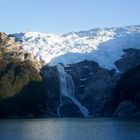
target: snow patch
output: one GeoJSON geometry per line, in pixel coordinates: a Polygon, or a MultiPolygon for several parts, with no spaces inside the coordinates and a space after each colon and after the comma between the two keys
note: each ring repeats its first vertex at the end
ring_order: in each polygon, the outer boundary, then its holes
{"type": "Polygon", "coordinates": [[[89,76],[88,78],[80,79],[80,81],[85,81],[89,79],[89,76]]]}

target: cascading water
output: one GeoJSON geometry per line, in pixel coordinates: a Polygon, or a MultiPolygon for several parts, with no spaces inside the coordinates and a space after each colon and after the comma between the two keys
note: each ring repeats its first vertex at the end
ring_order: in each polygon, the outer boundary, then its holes
{"type": "Polygon", "coordinates": [[[60,88],[60,102],[61,102],[58,108],[57,107],[57,111],[58,117],[61,117],[60,110],[61,107],[63,103],[62,104],[63,99],[62,101],[62,96],[65,96],[71,99],[76,106],[77,106],[84,117],[89,117],[89,113],[88,109],[81,104],[75,97],[75,86],[73,81],[71,75],[66,72],[63,66],[64,65],[59,64],[58,63],[57,68],[59,74],[60,88]]]}

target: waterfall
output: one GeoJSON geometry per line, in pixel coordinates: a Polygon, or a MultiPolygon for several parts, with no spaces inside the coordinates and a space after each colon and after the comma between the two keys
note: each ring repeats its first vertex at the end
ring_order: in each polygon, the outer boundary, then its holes
{"type": "Polygon", "coordinates": [[[71,75],[66,72],[63,66],[64,65],[58,64],[57,67],[58,72],[59,76],[60,88],[60,102],[61,102],[58,108],[57,109],[57,113],[59,118],[60,116],[60,109],[63,103],[62,102],[62,96],[65,96],[71,99],[76,106],[77,106],[84,117],[89,117],[89,113],[88,109],[81,104],[76,98],[75,93],[75,86],[72,78],[71,75]]]}

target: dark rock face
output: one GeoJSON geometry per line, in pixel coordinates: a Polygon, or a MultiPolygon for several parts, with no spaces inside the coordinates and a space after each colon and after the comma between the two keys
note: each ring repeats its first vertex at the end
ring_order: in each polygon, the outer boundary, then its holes
{"type": "MultiPolygon", "coordinates": [[[[60,84],[58,72],[56,67],[51,67],[47,66],[42,69],[43,82],[43,86],[46,91],[48,94],[47,98],[49,111],[48,110],[48,115],[52,117],[58,117],[57,110],[60,104],[61,104],[60,97],[60,84]]],[[[63,102],[62,106],[60,110],[61,117],[80,117],[82,116],[77,107],[72,101],[72,100],[68,98],[63,96],[62,98],[63,102]]]]}
{"type": "Polygon", "coordinates": [[[114,116],[121,117],[129,117],[136,116],[138,108],[138,107],[134,102],[128,101],[123,101],[120,103],[119,104],[116,109],[114,115],[114,116]]]}
{"type": "Polygon", "coordinates": [[[113,94],[114,100],[113,100],[115,108],[115,116],[121,116],[119,115],[125,116],[129,115],[129,116],[133,115],[132,116],[137,114],[138,117],[140,117],[140,113],[139,115],[140,109],[140,77],[140,65],[137,66],[129,70],[123,75],[121,79],[118,83],[114,89],[113,94]],[[126,111],[123,111],[124,110],[126,111]]]}
{"type": "Polygon", "coordinates": [[[63,97],[63,103],[61,109],[60,107],[60,111],[61,117],[83,117],[83,116],[80,111],[78,107],[74,104],[72,100],[66,97],[63,97]]]}
{"type": "Polygon", "coordinates": [[[121,59],[116,62],[115,63],[117,68],[123,73],[132,68],[138,65],[140,65],[140,50],[138,49],[128,49],[124,50],[124,52],[125,53],[122,57],[122,59],[121,59]]]}
{"type": "MultiPolygon", "coordinates": [[[[72,78],[75,85],[76,90],[75,92],[75,96],[81,103],[83,105],[89,110],[90,116],[109,116],[112,112],[112,108],[110,108],[111,101],[112,97],[112,91],[120,77],[120,75],[116,73],[116,71],[115,70],[109,71],[105,69],[99,67],[98,64],[92,61],[88,61],[84,61],[76,64],[69,65],[68,67],[65,67],[65,71],[69,74],[70,74],[72,78]]],[[[56,67],[48,67],[46,68],[45,68],[43,73],[45,74],[44,86],[47,85],[46,88],[48,91],[48,101],[49,107],[53,113],[51,113],[55,116],[57,116],[57,109],[60,103],[60,89],[58,73],[56,67]]],[[[66,97],[63,97],[63,102],[62,106],[60,110],[62,118],[63,117],[82,117],[82,115],[77,107],[71,100],[66,97]]]]}
{"type": "Polygon", "coordinates": [[[42,83],[40,82],[33,81],[29,83],[28,84],[28,85],[21,89],[18,93],[17,95],[6,98],[0,101],[0,117],[4,118],[5,117],[25,117],[23,118],[38,117],[47,114],[48,109],[47,106],[47,95],[44,91],[43,93],[42,83]]]}
{"type": "Polygon", "coordinates": [[[81,103],[87,107],[89,111],[91,116],[101,116],[110,114],[111,111],[108,106],[111,100],[112,96],[111,97],[112,90],[114,87],[119,78],[119,74],[116,74],[115,70],[109,71],[105,69],[98,66],[98,64],[92,61],[83,61],[83,62],[72,65],[69,67],[68,71],[72,76],[74,80],[75,84],[77,88],[76,94],[78,97],[81,103]]]}
{"type": "Polygon", "coordinates": [[[55,67],[51,67],[47,66],[45,67],[40,71],[42,71],[43,83],[44,91],[48,93],[48,97],[47,95],[48,101],[48,106],[49,110],[48,115],[52,117],[57,117],[57,108],[59,104],[60,100],[59,82],[58,75],[57,71],[55,67]]]}
{"type": "Polygon", "coordinates": [[[107,112],[107,115],[110,111],[108,107],[108,105],[110,101],[112,96],[111,97],[112,90],[114,87],[113,83],[115,83],[115,81],[113,81],[113,79],[109,73],[103,70],[99,71],[94,75],[96,76],[91,79],[93,80],[89,80],[85,85],[84,92],[86,96],[83,101],[89,106],[92,113],[92,115],[97,116],[102,116],[106,114],[107,112]],[[87,93],[89,94],[86,94],[87,93]]]}
{"type": "MultiPolygon", "coordinates": [[[[109,70],[102,68],[96,63],[92,61],[88,61],[86,60],[82,62],[74,64],[68,65],[70,66],[65,67],[66,72],[71,75],[76,88],[75,95],[76,97],[81,103],[83,105],[89,110],[90,114],[91,117],[110,116],[131,116],[133,113],[133,116],[137,116],[139,111],[139,108],[137,102],[139,102],[140,96],[139,92],[140,86],[138,80],[139,82],[139,76],[137,75],[140,72],[132,71],[134,67],[139,65],[140,63],[140,51],[136,49],[130,49],[123,51],[125,52],[124,56],[120,60],[115,63],[117,67],[121,72],[122,73],[119,73],[115,70],[109,70]],[[120,94],[119,88],[120,90],[120,85],[123,86],[123,85],[127,85],[125,90],[126,90],[123,94],[123,98],[124,99],[120,100],[122,97],[120,94]],[[131,75],[133,75],[132,82],[129,81],[130,74],[131,75]],[[133,92],[136,92],[136,95],[134,96],[133,92]],[[125,97],[129,97],[129,101],[127,98],[125,97]],[[131,73],[127,71],[129,71],[130,69],[131,73]],[[136,74],[136,75],[133,73],[138,73],[136,74]],[[135,100],[131,99],[135,98],[135,100]],[[124,80],[121,79],[125,79],[124,83],[124,80]],[[132,91],[131,93],[129,92],[132,91]],[[125,109],[128,108],[130,109],[125,109]]],[[[58,73],[56,67],[48,67],[49,70],[46,70],[47,74],[46,82],[52,84],[53,86],[46,87],[51,91],[49,95],[50,105],[51,105],[50,109],[53,110],[53,115],[57,117],[57,108],[60,102],[60,87],[58,77],[58,73]]],[[[63,104],[60,110],[63,115],[61,116],[64,117],[80,117],[81,115],[80,111],[78,109],[74,103],[69,99],[65,97],[64,99],[63,97],[63,104]]]]}

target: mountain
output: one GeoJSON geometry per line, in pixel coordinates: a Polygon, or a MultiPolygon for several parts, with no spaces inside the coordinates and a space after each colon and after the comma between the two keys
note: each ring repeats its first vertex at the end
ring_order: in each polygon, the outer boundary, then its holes
{"type": "Polygon", "coordinates": [[[19,33],[6,35],[6,41],[12,39],[14,43],[13,45],[5,45],[1,35],[0,37],[2,49],[4,47],[4,52],[8,52],[8,55],[2,51],[1,52],[2,55],[1,64],[5,58],[7,63],[0,67],[1,72],[0,75],[1,79],[0,84],[0,96],[0,117],[15,116],[25,117],[29,116],[58,117],[140,117],[140,104],[139,100],[140,94],[140,75],[139,77],[140,69],[140,26],[137,25],[133,26],[129,26],[118,28],[98,28],[87,31],[73,32],[62,35],[48,34],[35,32],[19,33]],[[15,78],[11,78],[9,86],[11,86],[6,91],[1,87],[6,87],[7,81],[4,82],[8,75],[15,78]],[[17,73],[17,65],[23,69],[23,72],[17,73]],[[20,83],[23,79],[24,83],[19,86],[14,86],[14,83],[20,83]],[[8,47],[10,51],[5,51],[8,47]],[[9,63],[11,67],[7,66],[9,63]]]}

